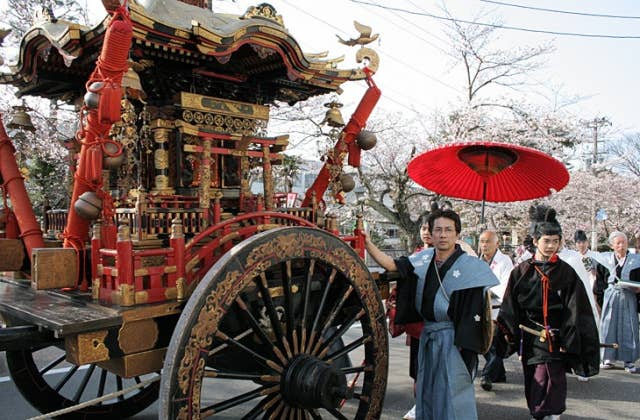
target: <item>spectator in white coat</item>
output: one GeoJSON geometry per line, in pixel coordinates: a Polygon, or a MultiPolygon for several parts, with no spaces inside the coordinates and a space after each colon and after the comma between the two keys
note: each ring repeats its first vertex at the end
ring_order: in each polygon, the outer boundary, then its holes
{"type": "MultiPolygon", "coordinates": [[[[501,303],[513,266],[511,259],[499,250],[499,238],[496,232],[492,230],[486,230],[480,234],[479,240],[480,258],[488,264],[500,283],[491,289],[492,307],[498,307],[501,303]]],[[[483,355],[486,361],[485,365],[481,373],[481,387],[487,391],[491,391],[493,383],[506,382],[506,374],[502,358],[497,355],[496,349],[493,343],[488,352],[483,355]]],[[[493,309],[491,317],[495,320],[499,309],[493,309]]]]}

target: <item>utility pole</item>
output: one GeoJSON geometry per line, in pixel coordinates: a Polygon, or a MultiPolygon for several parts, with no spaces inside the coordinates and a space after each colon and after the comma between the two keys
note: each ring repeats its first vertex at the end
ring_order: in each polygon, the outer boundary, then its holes
{"type": "MultiPolygon", "coordinates": [[[[584,126],[593,130],[593,154],[591,162],[589,164],[589,168],[591,168],[594,175],[596,175],[598,158],[598,131],[600,127],[611,126],[611,122],[605,117],[597,117],[592,120],[583,122],[584,126]]],[[[597,252],[597,224],[596,213],[598,209],[596,207],[596,200],[594,199],[591,203],[591,249],[597,252]]]]}
{"type": "Polygon", "coordinates": [[[597,163],[598,159],[598,131],[600,127],[611,126],[611,122],[605,117],[596,118],[590,121],[586,121],[583,123],[585,127],[593,129],[593,155],[590,167],[597,163]]]}

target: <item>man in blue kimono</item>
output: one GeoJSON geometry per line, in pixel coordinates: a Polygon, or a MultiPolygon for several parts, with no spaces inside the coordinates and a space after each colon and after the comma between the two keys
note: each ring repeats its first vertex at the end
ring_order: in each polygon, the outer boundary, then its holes
{"type": "Polygon", "coordinates": [[[629,253],[627,236],[623,232],[615,231],[609,235],[609,242],[614,252],[607,257],[610,272],[610,276],[608,280],[609,286],[605,291],[602,309],[600,336],[601,341],[618,344],[618,348],[606,348],[602,350],[602,369],[610,369],[617,360],[623,361],[625,370],[630,373],[640,373],[640,368],[633,363],[640,357],[640,344],[638,314],[638,299],[640,295],[640,254],[629,253]]]}
{"type": "Polygon", "coordinates": [[[396,260],[382,252],[367,237],[366,248],[370,255],[386,270],[399,272],[402,278],[397,285],[398,294],[396,322],[403,323],[425,320],[420,340],[418,364],[416,419],[424,420],[457,419],[464,420],[477,418],[473,380],[477,371],[478,359],[477,355],[486,351],[491,339],[491,315],[488,304],[488,290],[499,283],[489,266],[478,259],[468,255],[455,243],[461,231],[460,217],[453,210],[435,210],[430,215],[428,222],[434,247],[396,260]]]}

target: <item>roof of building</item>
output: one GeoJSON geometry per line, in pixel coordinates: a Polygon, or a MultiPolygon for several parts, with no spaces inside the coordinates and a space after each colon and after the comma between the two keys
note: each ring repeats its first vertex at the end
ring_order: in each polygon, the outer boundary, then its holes
{"type": "MultiPolygon", "coordinates": [[[[132,66],[140,75],[144,89],[149,98],[169,98],[181,91],[196,91],[200,94],[264,104],[279,101],[294,103],[312,96],[340,90],[340,85],[346,81],[364,79],[365,75],[362,69],[340,69],[336,66],[343,58],[327,59],[327,53],[312,54],[304,53],[297,42],[285,27],[283,19],[272,6],[264,3],[250,8],[241,16],[214,12],[174,0],[130,0],[129,5],[134,37],[131,53],[132,66]]],[[[31,95],[64,100],[70,102],[84,95],[86,81],[94,68],[96,59],[99,55],[110,16],[92,28],[55,18],[46,12],[40,19],[22,38],[18,60],[8,73],[0,74],[0,82],[17,86],[19,95],[31,95]]],[[[102,0],[106,9],[111,12],[120,4],[117,0],[102,0]]]]}

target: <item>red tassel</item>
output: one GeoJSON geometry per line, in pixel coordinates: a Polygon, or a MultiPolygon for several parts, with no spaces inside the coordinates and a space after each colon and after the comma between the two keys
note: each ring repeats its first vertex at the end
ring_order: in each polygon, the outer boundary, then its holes
{"type": "Polygon", "coordinates": [[[88,150],[89,156],[87,170],[87,180],[92,183],[99,183],[102,179],[102,152],[99,146],[93,146],[88,150]]]}
{"type": "Polygon", "coordinates": [[[100,124],[109,125],[121,120],[121,104],[122,90],[119,84],[108,83],[100,90],[100,100],[98,110],[98,119],[100,124]]]}

